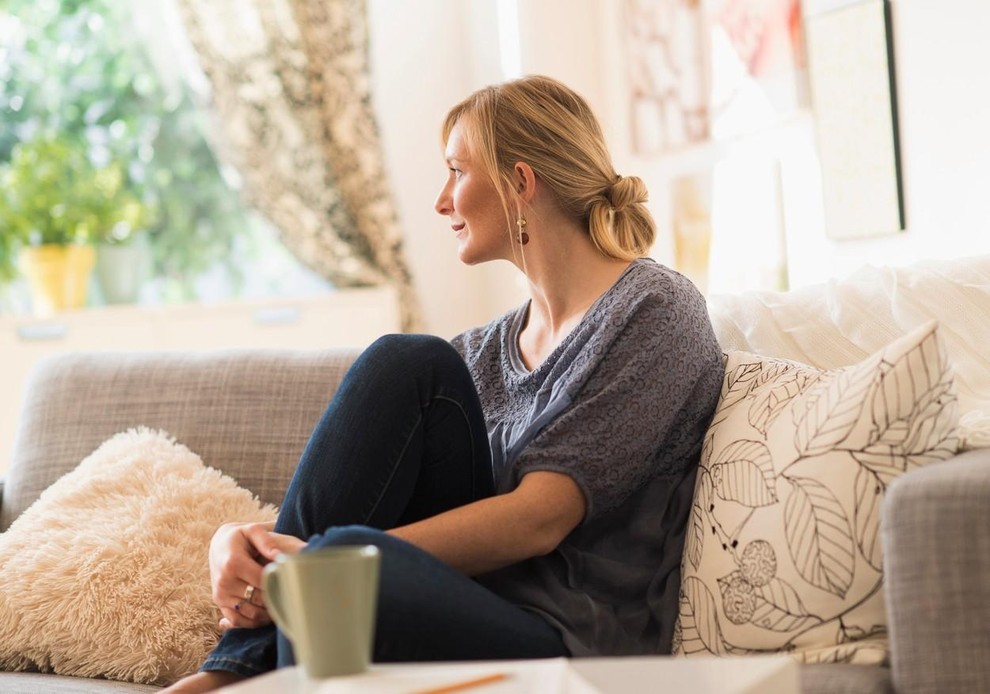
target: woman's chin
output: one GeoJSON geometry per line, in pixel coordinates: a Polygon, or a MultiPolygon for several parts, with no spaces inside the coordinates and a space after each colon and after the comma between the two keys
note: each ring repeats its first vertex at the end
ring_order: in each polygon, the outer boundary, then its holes
{"type": "Polygon", "coordinates": [[[473,251],[469,245],[462,243],[458,247],[458,258],[460,262],[466,265],[475,265],[485,260],[478,257],[478,254],[473,251]]]}
{"type": "Polygon", "coordinates": [[[507,258],[502,248],[494,247],[490,244],[482,245],[470,243],[466,238],[458,243],[457,254],[459,261],[465,265],[472,266],[500,259],[507,258]]]}

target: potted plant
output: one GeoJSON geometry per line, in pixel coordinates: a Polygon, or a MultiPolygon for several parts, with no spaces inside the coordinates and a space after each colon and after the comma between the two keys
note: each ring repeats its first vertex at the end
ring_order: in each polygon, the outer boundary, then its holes
{"type": "Polygon", "coordinates": [[[19,269],[27,278],[32,290],[32,302],[36,312],[43,313],[80,307],[85,305],[88,285],[95,262],[94,239],[113,230],[117,224],[137,224],[144,213],[144,207],[124,186],[123,167],[117,162],[95,165],[90,159],[86,143],[63,133],[40,132],[14,147],[9,163],[0,168],[0,187],[5,192],[0,204],[0,279],[9,278],[19,269]]]}
{"type": "Polygon", "coordinates": [[[128,224],[116,225],[116,230],[103,235],[97,244],[96,265],[95,269],[97,282],[104,302],[108,304],[118,304],[133,303],[138,300],[142,285],[151,278],[152,270],[152,252],[147,233],[143,228],[135,228],[128,224]]]}
{"type": "Polygon", "coordinates": [[[87,192],[96,249],[96,278],[103,301],[109,304],[132,303],[137,301],[141,286],[150,278],[152,261],[147,229],[155,222],[154,206],[146,204],[138,197],[139,185],[128,186],[123,167],[118,161],[111,161],[96,175],[103,177],[98,186],[87,192]]]}

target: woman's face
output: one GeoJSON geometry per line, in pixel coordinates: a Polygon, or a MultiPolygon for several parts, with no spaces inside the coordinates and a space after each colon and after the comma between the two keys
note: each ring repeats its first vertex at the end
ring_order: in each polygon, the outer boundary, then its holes
{"type": "Polygon", "coordinates": [[[437,213],[450,217],[451,226],[458,241],[458,256],[461,261],[470,265],[501,258],[511,258],[511,249],[505,214],[497,190],[479,162],[472,160],[464,127],[458,121],[449,134],[445,155],[448,167],[448,178],[435,203],[437,213]]]}

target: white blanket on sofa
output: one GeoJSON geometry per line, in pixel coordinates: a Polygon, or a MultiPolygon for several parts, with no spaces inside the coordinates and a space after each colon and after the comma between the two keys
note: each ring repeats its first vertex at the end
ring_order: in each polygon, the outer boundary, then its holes
{"type": "Polygon", "coordinates": [[[915,327],[933,319],[938,320],[951,357],[957,380],[961,420],[962,449],[990,447],[990,255],[954,261],[927,262],[904,268],[882,268],[867,266],[842,279],[789,292],[752,292],[735,295],[716,295],[709,298],[709,308],[719,341],[724,350],[743,350],[807,363],[826,369],[858,362],[915,327]]]}

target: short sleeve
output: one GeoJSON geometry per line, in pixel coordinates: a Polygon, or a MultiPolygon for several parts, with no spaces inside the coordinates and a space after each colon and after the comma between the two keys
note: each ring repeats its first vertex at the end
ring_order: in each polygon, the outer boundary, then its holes
{"type": "Polygon", "coordinates": [[[560,472],[573,478],[582,490],[588,505],[585,522],[619,507],[631,495],[658,475],[680,475],[690,463],[697,464],[697,452],[715,402],[721,375],[720,353],[703,299],[687,281],[668,284],[665,292],[645,297],[634,307],[580,390],[572,396],[571,404],[540,432],[520,454],[513,471],[516,481],[529,472],[540,470],[560,472]]]}

